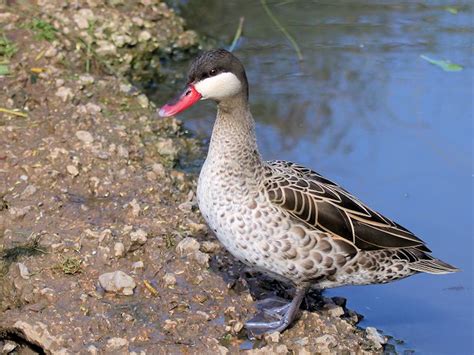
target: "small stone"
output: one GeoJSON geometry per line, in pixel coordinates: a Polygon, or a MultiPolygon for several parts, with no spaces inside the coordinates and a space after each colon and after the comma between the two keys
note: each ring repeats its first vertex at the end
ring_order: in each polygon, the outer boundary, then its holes
{"type": "Polygon", "coordinates": [[[143,261],[137,261],[132,264],[132,269],[137,270],[144,269],[144,265],[143,261]]]}
{"type": "Polygon", "coordinates": [[[148,108],[149,104],[149,101],[146,95],[142,94],[140,96],[139,94],[137,98],[139,105],[143,108],[148,108]]]}
{"type": "Polygon", "coordinates": [[[135,218],[136,217],[139,215],[140,210],[140,206],[136,199],[134,199],[128,204],[131,206],[132,210],[132,214],[135,218]]]}
{"type": "Polygon", "coordinates": [[[75,176],[79,175],[79,172],[76,166],[72,165],[68,165],[66,168],[67,171],[70,175],[75,176]]]}
{"type": "Polygon", "coordinates": [[[192,255],[192,259],[194,259],[195,260],[197,264],[206,268],[210,267],[209,266],[210,255],[197,250],[192,255]]]}
{"type": "Polygon", "coordinates": [[[141,42],[145,42],[151,39],[152,35],[147,31],[141,31],[138,36],[138,41],[141,42]]]}
{"type": "Polygon", "coordinates": [[[309,344],[309,338],[307,337],[303,337],[305,338],[301,338],[294,341],[297,344],[301,346],[305,346],[309,344]]]}
{"type": "Polygon", "coordinates": [[[204,319],[207,321],[210,320],[210,315],[207,313],[199,310],[195,312],[197,313],[196,314],[201,316],[205,318],[204,319]]]}
{"type": "Polygon", "coordinates": [[[88,74],[84,74],[84,75],[79,76],[79,83],[86,86],[89,85],[93,84],[95,81],[94,77],[88,74]]]}
{"type": "Polygon", "coordinates": [[[187,237],[180,241],[176,247],[177,252],[182,256],[190,254],[194,252],[199,251],[200,245],[200,244],[195,238],[189,237],[187,237]]]}
{"type": "Polygon", "coordinates": [[[21,194],[22,199],[23,198],[26,198],[31,196],[36,193],[37,189],[34,185],[28,185],[21,194]]]}
{"type": "Polygon", "coordinates": [[[163,165],[159,163],[154,163],[152,166],[152,170],[158,177],[162,177],[165,176],[166,172],[166,171],[163,165]]]}
{"type": "Polygon", "coordinates": [[[98,40],[97,43],[98,47],[96,50],[97,54],[104,56],[113,55],[115,55],[117,53],[117,49],[115,45],[112,43],[108,41],[104,40],[98,40]]]}
{"type": "Polygon", "coordinates": [[[133,245],[134,244],[142,245],[145,244],[147,241],[147,231],[146,233],[143,229],[139,229],[135,231],[130,233],[130,239],[133,245]]]}
{"type": "Polygon", "coordinates": [[[171,273],[166,273],[163,277],[163,281],[166,287],[171,287],[175,286],[177,281],[175,275],[171,273]]]}
{"type": "Polygon", "coordinates": [[[20,274],[21,277],[26,280],[30,278],[30,274],[28,269],[25,264],[21,263],[18,263],[19,270],[20,274]]]}
{"type": "Polygon", "coordinates": [[[86,144],[90,144],[93,143],[94,139],[91,133],[87,131],[81,130],[80,130],[76,132],[76,137],[81,141],[86,144]]]}
{"type": "Polygon", "coordinates": [[[100,286],[108,292],[120,293],[124,295],[132,295],[133,291],[136,286],[136,284],[133,279],[133,278],[128,275],[122,271],[114,271],[116,272],[105,273],[99,276],[99,280],[100,286]]]}
{"type": "Polygon", "coordinates": [[[275,351],[276,354],[288,354],[289,352],[287,346],[283,344],[276,346],[275,351]]]}
{"type": "Polygon", "coordinates": [[[200,250],[206,253],[212,253],[210,254],[217,252],[221,247],[219,243],[208,241],[204,241],[201,245],[200,250]]]}
{"type": "Polygon", "coordinates": [[[13,352],[17,347],[18,346],[16,343],[6,340],[8,341],[5,341],[2,351],[2,354],[9,354],[13,352]]]}
{"type": "Polygon", "coordinates": [[[106,346],[108,351],[113,350],[117,350],[126,347],[128,347],[129,343],[128,339],[115,337],[109,339],[106,346]]]}
{"type": "Polygon", "coordinates": [[[318,337],[315,340],[316,344],[322,347],[332,347],[336,345],[337,343],[335,338],[334,337],[334,336],[326,334],[318,337]]]}
{"type": "Polygon", "coordinates": [[[125,247],[123,243],[119,242],[118,242],[114,244],[114,255],[117,257],[122,257],[125,253],[125,247]]]}
{"type": "Polygon", "coordinates": [[[68,101],[70,99],[74,96],[72,90],[69,88],[62,86],[60,87],[59,87],[55,94],[57,96],[64,102],[68,101]]]}
{"type": "Polygon", "coordinates": [[[91,115],[95,115],[101,112],[102,110],[102,108],[98,105],[90,102],[86,104],[85,107],[86,112],[91,115]]]}
{"type": "Polygon", "coordinates": [[[93,355],[97,355],[99,353],[97,347],[93,346],[95,345],[91,345],[89,346],[88,346],[86,350],[90,353],[89,354],[93,355]]]}
{"type": "Polygon", "coordinates": [[[341,317],[345,313],[343,308],[334,304],[325,304],[323,308],[326,313],[331,317],[341,317]]]}
{"type": "Polygon", "coordinates": [[[264,338],[267,343],[277,343],[280,341],[281,337],[281,333],[276,331],[266,335],[265,336],[264,338]]]}
{"type": "Polygon", "coordinates": [[[374,345],[376,349],[380,349],[384,346],[382,345],[387,343],[387,339],[380,334],[376,328],[372,327],[367,327],[366,329],[366,333],[367,337],[374,345]]]}
{"type": "Polygon", "coordinates": [[[163,329],[167,331],[169,331],[176,328],[178,322],[168,319],[164,321],[163,329]]]}
{"type": "Polygon", "coordinates": [[[94,21],[95,16],[91,9],[81,9],[76,12],[73,17],[74,21],[80,30],[81,29],[87,29],[92,21],[94,21]]]}
{"type": "Polygon", "coordinates": [[[178,148],[175,144],[172,138],[163,138],[158,141],[157,146],[158,153],[161,155],[169,156],[173,158],[178,155],[178,148]]]}
{"type": "Polygon", "coordinates": [[[56,56],[58,52],[58,51],[54,46],[50,46],[46,51],[44,54],[45,58],[52,58],[56,56]]]}
{"type": "Polygon", "coordinates": [[[21,208],[17,207],[9,207],[9,209],[8,210],[13,219],[19,219],[25,216],[32,208],[32,206],[26,206],[21,208]]]}
{"type": "Polygon", "coordinates": [[[218,355],[225,355],[229,354],[229,349],[228,349],[224,346],[219,344],[217,345],[216,345],[218,353],[220,354],[218,355]]]}
{"type": "Polygon", "coordinates": [[[128,94],[126,93],[129,93],[132,89],[132,85],[128,83],[124,83],[120,84],[119,88],[120,92],[128,94]]]}

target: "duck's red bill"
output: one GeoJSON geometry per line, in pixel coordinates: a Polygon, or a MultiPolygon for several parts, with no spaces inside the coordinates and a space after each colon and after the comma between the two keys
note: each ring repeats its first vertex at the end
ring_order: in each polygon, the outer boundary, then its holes
{"type": "Polygon", "coordinates": [[[193,85],[189,85],[181,95],[176,99],[171,101],[162,107],[159,111],[159,115],[162,117],[167,117],[175,115],[185,110],[191,106],[198,101],[199,101],[202,95],[195,89],[193,85]]]}

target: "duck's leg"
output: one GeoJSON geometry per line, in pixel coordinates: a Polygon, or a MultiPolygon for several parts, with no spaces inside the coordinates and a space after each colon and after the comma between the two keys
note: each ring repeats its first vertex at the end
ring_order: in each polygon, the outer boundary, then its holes
{"type": "Polygon", "coordinates": [[[272,298],[261,301],[257,306],[260,311],[257,315],[245,323],[245,325],[251,337],[255,337],[264,334],[268,334],[274,332],[281,332],[287,328],[293,321],[295,319],[302,301],[306,293],[307,288],[296,288],[296,291],[292,301],[286,304],[280,299],[274,299],[272,298]]]}

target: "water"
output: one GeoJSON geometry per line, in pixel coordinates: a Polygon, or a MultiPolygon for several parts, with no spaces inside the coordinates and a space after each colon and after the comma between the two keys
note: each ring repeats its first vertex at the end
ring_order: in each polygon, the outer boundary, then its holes
{"type": "MultiPolygon", "coordinates": [[[[473,94],[472,28],[473,10],[469,1],[324,1],[269,1],[269,6],[301,46],[305,62],[299,63],[295,51],[267,16],[258,1],[189,0],[185,2],[182,12],[191,27],[213,39],[221,46],[230,44],[240,16],[245,16],[244,35],[235,52],[246,66],[250,84],[252,110],[257,122],[258,137],[262,154],[267,159],[285,159],[301,163],[336,181],[374,208],[408,228],[425,240],[436,256],[461,268],[463,272],[444,276],[418,275],[392,284],[334,289],[328,294],[347,297],[350,307],[365,315],[364,326],[374,326],[406,342],[403,347],[424,354],[471,354],[473,350],[472,240],[473,236],[472,146],[473,94]],[[445,72],[421,59],[421,54],[440,59],[448,59],[466,67],[462,72],[445,72]]],[[[200,103],[181,116],[189,127],[203,136],[209,136],[215,114],[213,103],[200,103]]],[[[155,101],[163,102],[171,90],[161,84],[155,101]]]]}

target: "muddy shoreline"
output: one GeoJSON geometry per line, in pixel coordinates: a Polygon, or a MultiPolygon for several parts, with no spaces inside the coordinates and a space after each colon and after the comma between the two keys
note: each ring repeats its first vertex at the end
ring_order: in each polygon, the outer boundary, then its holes
{"type": "Polygon", "coordinates": [[[185,28],[184,21],[162,1],[143,0],[133,4],[121,1],[79,1],[67,6],[58,1],[43,0],[32,6],[16,2],[0,5],[1,46],[0,137],[0,344],[3,353],[91,353],[235,353],[241,351],[257,353],[381,353],[384,340],[374,329],[363,330],[355,326],[361,316],[346,308],[344,298],[327,299],[317,294],[310,296],[300,319],[291,329],[282,334],[274,334],[254,343],[247,340],[243,323],[255,312],[254,301],[270,293],[287,296],[287,288],[257,275],[239,272],[240,266],[223,249],[204,223],[197,208],[194,194],[197,175],[186,170],[186,163],[204,155],[204,147],[184,130],[180,121],[173,119],[156,119],[156,106],[128,82],[140,78],[148,80],[161,77],[160,62],[178,56],[192,55],[199,47],[199,34],[185,28]]]}

